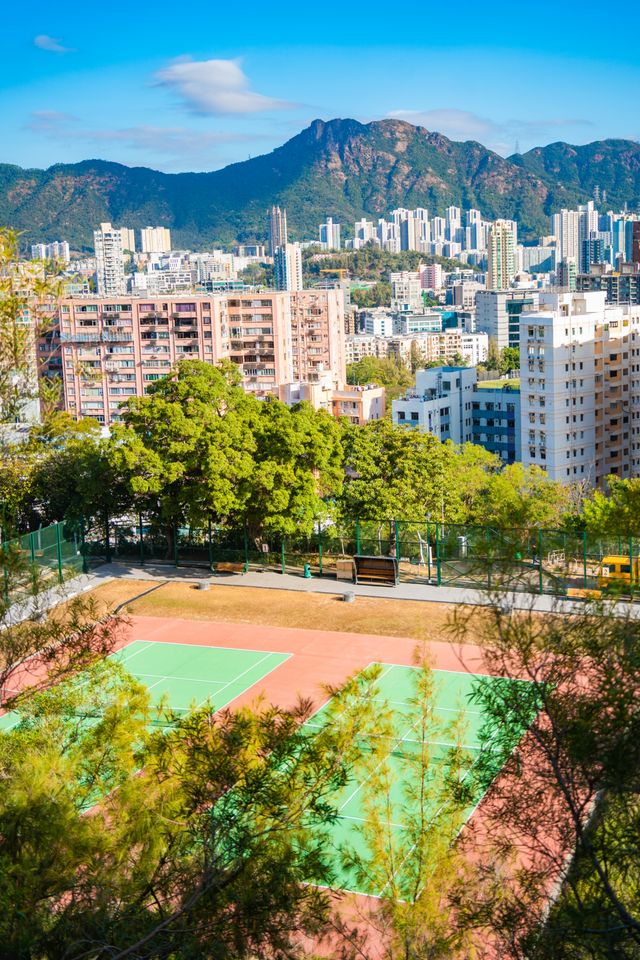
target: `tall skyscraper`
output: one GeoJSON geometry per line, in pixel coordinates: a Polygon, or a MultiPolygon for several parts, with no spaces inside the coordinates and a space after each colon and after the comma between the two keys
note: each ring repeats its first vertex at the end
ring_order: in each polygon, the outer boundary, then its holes
{"type": "Polygon", "coordinates": [[[141,229],[141,249],[143,253],[163,253],[171,251],[171,237],[169,229],[161,226],[157,227],[149,227],[141,229]]]}
{"type": "Polygon", "coordinates": [[[340,224],[334,222],[332,218],[328,217],[326,223],[320,224],[319,231],[319,240],[324,249],[329,250],[339,250],[341,246],[340,231],[340,224]]]}
{"type": "Polygon", "coordinates": [[[557,214],[552,216],[552,232],[557,242],[557,262],[564,260],[573,260],[577,265],[579,258],[579,230],[580,216],[579,212],[563,209],[557,214]]]}
{"type": "Polygon", "coordinates": [[[274,255],[274,262],[275,284],[276,290],[283,291],[299,291],[303,289],[302,274],[302,259],[299,245],[287,243],[276,248],[274,255]]]}
{"type": "Polygon", "coordinates": [[[119,296],[126,292],[126,280],[124,268],[123,241],[123,232],[112,227],[111,223],[105,222],[100,224],[100,228],[94,231],[94,246],[97,263],[96,269],[97,291],[99,296],[119,296]]]}
{"type": "Polygon", "coordinates": [[[286,245],[288,241],[287,230],[287,218],[286,209],[282,209],[278,206],[272,206],[269,215],[269,255],[274,256],[277,249],[286,245]]]}
{"type": "Polygon", "coordinates": [[[507,289],[516,273],[516,245],[513,227],[510,221],[498,220],[492,224],[489,236],[488,247],[488,258],[487,289],[498,290],[507,289]]]}

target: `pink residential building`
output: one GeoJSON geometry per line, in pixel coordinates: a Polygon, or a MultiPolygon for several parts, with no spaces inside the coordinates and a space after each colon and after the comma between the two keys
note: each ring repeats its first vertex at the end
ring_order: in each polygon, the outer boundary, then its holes
{"type": "Polygon", "coordinates": [[[342,290],[308,290],[295,292],[241,293],[105,298],[89,297],[64,299],[59,308],[59,368],[62,372],[65,409],[75,415],[92,417],[106,426],[119,419],[119,405],[130,396],[143,396],[150,384],[164,375],[181,359],[199,359],[213,364],[227,358],[239,366],[246,391],[260,397],[278,393],[278,385],[329,371],[341,383],[345,378],[344,307],[342,290]]]}

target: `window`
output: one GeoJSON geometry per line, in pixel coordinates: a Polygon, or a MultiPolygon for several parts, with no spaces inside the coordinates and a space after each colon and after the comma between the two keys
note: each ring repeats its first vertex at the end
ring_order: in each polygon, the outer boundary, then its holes
{"type": "Polygon", "coordinates": [[[419,413],[415,411],[414,411],[412,412],[411,413],[411,420],[415,422],[419,421],[419,413]]]}

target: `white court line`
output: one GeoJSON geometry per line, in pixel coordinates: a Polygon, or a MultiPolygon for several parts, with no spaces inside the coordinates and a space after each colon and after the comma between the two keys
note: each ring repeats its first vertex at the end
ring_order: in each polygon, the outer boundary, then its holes
{"type": "Polygon", "coordinates": [[[157,641],[145,641],[135,640],[118,651],[116,651],[111,656],[116,656],[127,651],[129,647],[136,643],[144,644],[144,645],[127,657],[122,660],[123,665],[127,663],[137,655],[145,650],[151,648],[157,641]]]}
{"type": "MultiPolygon", "coordinates": [[[[176,648],[190,647],[202,650],[204,649],[214,651],[229,651],[239,653],[247,652],[256,653],[265,653],[265,651],[244,647],[230,647],[215,645],[186,642],[181,642],[166,640],[144,640],[137,638],[130,643],[137,643],[175,646],[176,648]]],[[[279,656],[292,657],[292,652],[269,651],[270,654],[274,654],[279,656]]]]}
{"type": "MultiPolygon", "coordinates": [[[[492,679],[513,679],[482,673],[472,672],[468,670],[453,670],[445,668],[435,667],[429,668],[435,673],[448,673],[471,677],[482,677],[492,679]]],[[[375,665],[395,667],[404,669],[417,670],[421,668],[419,666],[393,663],[389,664],[385,661],[372,661],[369,666],[375,665]]],[[[523,679],[521,682],[530,682],[523,679]]]]}
{"type": "Polygon", "coordinates": [[[164,674],[160,675],[144,672],[146,673],[136,674],[137,678],[141,680],[145,677],[151,677],[162,680],[162,679],[210,684],[219,685],[226,685],[227,681],[213,681],[190,677],[179,677],[171,675],[166,675],[164,674]]]}
{"type": "MultiPolygon", "coordinates": [[[[237,683],[242,677],[257,667],[266,660],[273,656],[281,656],[270,651],[258,661],[239,674],[233,679],[224,684],[221,690],[215,692],[220,695],[225,688],[237,683]]],[[[241,692],[244,693],[257,683],[264,679],[275,667],[265,673],[262,675],[241,692]]],[[[210,698],[206,697],[198,707],[205,703],[210,698]]],[[[221,707],[217,707],[216,710],[223,708],[221,707]]]]}

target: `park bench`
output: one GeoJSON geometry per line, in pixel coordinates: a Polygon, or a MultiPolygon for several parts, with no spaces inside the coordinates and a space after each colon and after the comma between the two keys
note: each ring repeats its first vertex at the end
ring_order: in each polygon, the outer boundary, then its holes
{"type": "Polygon", "coordinates": [[[236,573],[245,574],[247,571],[247,564],[244,562],[225,562],[223,561],[214,563],[213,567],[216,574],[221,573],[236,573]]]}
{"type": "Polygon", "coordinates": [[[378,584],[394,586],[398,583],[398,566],[396,558],[380,556],[354,556],[355,570],[355,579],[357,584],[378,584]]]}

